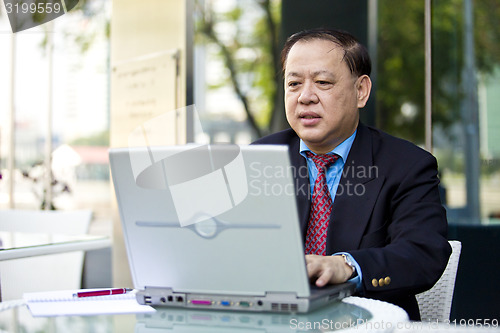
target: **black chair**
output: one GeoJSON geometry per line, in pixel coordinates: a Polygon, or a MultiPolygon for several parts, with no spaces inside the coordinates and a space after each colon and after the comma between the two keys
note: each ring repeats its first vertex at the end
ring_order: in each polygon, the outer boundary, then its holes
{"type": "Polygon", "coordinates": [[[451,320],[455,319],[457,320],[478,319],[482,320],[489,319],[500,319],[500,286],[499,282],[500,272],[500,224],[485,224],[479,225],[449,224],[449,239],[453,239],[461,241],[462,245],[462,251],[456,279],[454,296],[451,314],[451,320]]]}

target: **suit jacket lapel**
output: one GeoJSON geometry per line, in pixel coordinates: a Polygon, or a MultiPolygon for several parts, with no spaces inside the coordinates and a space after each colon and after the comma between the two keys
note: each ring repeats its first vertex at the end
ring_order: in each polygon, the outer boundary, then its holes
{"type": "Polygon", "coordinates": [[[298,215],[303,237],[305,237],[309,217],[310,203],[310,189],[307,165],[305,158],[299,153],[300,143],[298,136],[290,143],[289,152],[292,167],[296,169],[293,171],[295,186],[297,205],[298,215]]]}
{"type": "Polygon", "coordinates": [[[377,166],[373,166],[373,144],[371,134],[368,128],[360,123],[358,127],[357,133],[349,154],[345,163],[343,172],[334,202],[331,221],[328,228],[326,253],[330,254],[341,251],[347,251],[358,248],[370,217],[375,202],[384,180],[378,173],[377,166]]]}

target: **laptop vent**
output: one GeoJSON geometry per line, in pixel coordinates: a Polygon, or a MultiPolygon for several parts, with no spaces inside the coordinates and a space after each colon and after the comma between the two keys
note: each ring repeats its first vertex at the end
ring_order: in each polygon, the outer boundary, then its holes
{"type": "Polygon", "coordinates": [[[272,311],[277,311],[290,312],[288,311],[294,312],[298,311],[298,304],[292,303],[293,304],[283,303],[272,303],[271,306],[272,311]]]}

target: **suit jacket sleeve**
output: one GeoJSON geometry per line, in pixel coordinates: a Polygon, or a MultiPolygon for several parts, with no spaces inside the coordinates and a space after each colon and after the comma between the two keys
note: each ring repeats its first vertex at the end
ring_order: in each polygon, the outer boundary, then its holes
{"type": "Polygon", "coordinates": [[[378,223],[371,221],[377,228],[368,228],[369,232],[363,235],[359,248],[349,251],[361,267],[363,274],[363,284],[365,295],[372,296],[383,292],[388,298],[393,293],[402,293],[415,294],[430,288],[441,275],[447,262],[450,252],[446,237],[447,227],[444,209],[440,202],[437,186],[437,164],[435,158],[429,154],[423,154],[423,158],[419,159],[415,164],[404,170],[405,175],[399,180],[384,179],[384,185],[381,189],[377,201],[388,206],[385,214],[376,204],[372,213],[374,218],[383,216],[383,223],[378,223]]]}

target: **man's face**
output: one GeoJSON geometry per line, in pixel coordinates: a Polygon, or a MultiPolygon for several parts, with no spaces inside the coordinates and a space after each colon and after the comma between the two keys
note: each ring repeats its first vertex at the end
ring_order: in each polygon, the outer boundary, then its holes
{"type": "Polygon", "coordinates": [[[352,74],[343,58],[344,50],[333,42],[326,40],[315,39],[310,41],[299,41],[290,50],[287,59],[285,69],[285,106],[287,119],[291,127],[313,152],[321,154],[330,151],[354,133],[359,121],[359,113],[358,108],[363,108],[368,98],[360,87],[368,77],[362,76],[358,78],[352,74]]]}

